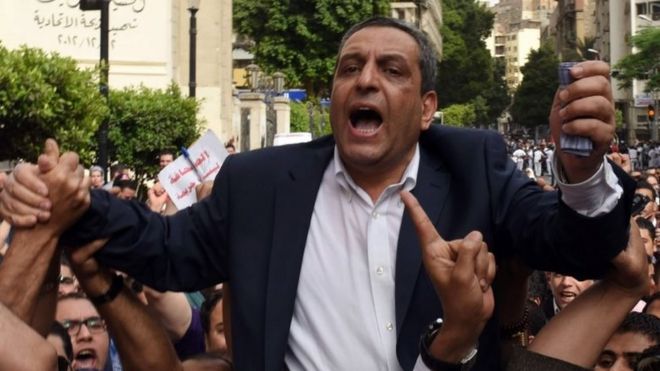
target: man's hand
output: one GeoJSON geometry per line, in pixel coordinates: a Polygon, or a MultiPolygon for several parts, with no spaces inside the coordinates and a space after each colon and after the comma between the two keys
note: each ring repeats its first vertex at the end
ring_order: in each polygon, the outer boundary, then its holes
{"type": "Polygon", "coordinates": [[[493,312],[494,302],[491,284],[494,278],[496,269],[494,256],[489,252],[480,232],[474,231],[470,233],[463,240],[445,241],[439,234],[415,198],[408,191],[402,191],[401,196],[416,227],[421,245],[424,266],[441,300],[444,316],[444,323],[439,335],[432,344],[431,352],[439,358],[448,362],[458,361],[467,354],[476,343],[483,328],[493,312]]]}
{"type": "Polygon", "coordinates": [[[72,152],[64,153],[61,157],[57,143],[50,139],[46,141],[45,152],[39,157],[38,165],[43,174],[39,177],[48,185],[51,205],[52,206],[51,217],[46,224],[51,230],[54,235],[58,236],[76,221],[88,208],[90,201],[90,179],[84,176],[84,172],[79,163],[78,155],[72,152]],[[57,164],[52,167],[53,162],[57,164]]]}
{"type": "Polygon", "coordinates": [[[649,288],[649,265],[639,229],[635,221],[631,219],[630,226],[630,234],[627,247],[618,254],[612,261],[614,268],[607,277],[609,281],[630,294],[641,297],[648,294],[649,288]]]}
{"type": "Polygon", "coordinates": [[[212,191],[214,182],[212,181],[206,181],[197,185],[195,188],[198,202],[202,200],[210,195],[212,191]]]}
{"type": "Polygon", "coordinates": [[[89,204],[89,179],[85,178],[83,170],[80,166],[77,154],[70,152],[65,153],[61,157],[57,143],[53,139],[48,139],[45,144],[44,153],[39,157],[37,165],[31,164],[19,164],[4,182],[4,189],[0,194],[0,215],[14,225],[20,227],[32,227],[38,222],[47,222],[54,219],[53,225],[58,224],[56,230],[61,233],[82,214],[89,204]],[[59,210],[55,211],[56,215],[51,215],[54,204],[59,204],[59,210]]]}
{"type": "Polygon", "coordinates": [[[40,171],[37,165],[27,163],[23,163],[16,166],[9,176],[5,178],[3,190],[0,194],[0,216],[11,224],[18,227],[30,227],[35,225],[39,221],[47,221],[50,217],[51,202],[48,198],[49,191],[46,185],[39,177],[40,171]]]}
{"type": "Polygon", "coordinates": [[[615,128],[615,117],[611,86],[609,78],[609,67],[606,63],[599,61],[584,61],[571,69],[571,74],[575,81],[563,90],[558,90],[554,98],[549,119],[553,138],[555,143],[560,143],[560,135],[562,131],[566,134],[587,137],[593,142],[593,151],[589,157],[581,157],[563,152],[559,145],[556,151],[569,183],[579,183],[591,177],[600,167],[614,136],[615,128]]]}
{"type": "Polygon", "coordinates": [[[617,153],[619,152],[614,152],[612,153],[607,155],[607,157],[611,160],[617,165],[623,169],[626,173],[630,174],[632,171],[632,165],[629,154],[617,153]]]}
{"type": "Polygon", "coordinates": [[[112,276],[108,270],[100,266],[93,255],[103,247],[108,239],[97,240],[78,248],[66,248],[65,252],[71,264],[71,267],[81,286],[87,295],[92,296],[97,296],[107,292],[112,282],[112,276]]]}
{"type": "Polygon", "coordinates": [[[147,193],[148,199],[148,204],[151,210],[155,212],[161,212],[161,211],[168,200],[168,194],[160,183],[161,182],[156,182],[154,186],[149,189],[147,193]]]}

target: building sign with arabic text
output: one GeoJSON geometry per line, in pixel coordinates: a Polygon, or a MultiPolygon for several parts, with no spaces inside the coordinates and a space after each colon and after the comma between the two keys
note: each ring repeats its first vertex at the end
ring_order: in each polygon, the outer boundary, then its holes
{"type": "MultiPolygon", "coordinates": [[[[99,59],[100,29],[100,11],[81,11],[78,0],[0,0],[0,39],[6,47],[15,48],[22,44],[56,52],[83,61],[95,61],[99,59]]],[[[111,61],[169,64],[171,57],[171,7],[169,1],[142,0],[110,0],[109,9],[109,55],[111,61]]]]}

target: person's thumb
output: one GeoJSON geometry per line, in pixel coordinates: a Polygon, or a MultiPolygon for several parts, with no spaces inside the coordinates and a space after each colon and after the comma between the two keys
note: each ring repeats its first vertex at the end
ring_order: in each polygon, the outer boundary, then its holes
{"type": "Polygon", "coordinates": [[[46,140],[44,148],[44,153],[39,156],[38,160],[38,164],[39,170],[43,173],[49,172],[51,170],[56,166],[59,160],[60,154],[58,145],[56,141],[50,138],[46,140]]]}

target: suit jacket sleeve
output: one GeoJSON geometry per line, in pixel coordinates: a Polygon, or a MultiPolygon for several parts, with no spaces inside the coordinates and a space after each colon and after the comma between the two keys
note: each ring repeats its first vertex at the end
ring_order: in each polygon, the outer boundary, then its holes
{"type": "Polygon", "coordinates": [[[497,245],[522,257],[528,264],[536,269],[554,271],[582,278],[602,276],[610,266],[610,260],[618,254],[627,244],[632,197],[635,189],[635,182],[617,166],[612,166],[624,190],[615,208],[609,213],[596,217],[586,217],[576,212],[561,201],[560,193],[554,192],[542,192],[534,182],[530,182],[523,174],[515,169],[515,164],[507,158],[504,143],[498,136],[489,135],[486,144],[485,158],[489,185],[492,191],[490,200],[495,216],[497,245]]]}
{"type": "Polygon", "coordinates": [[[98,238],[110,237],[109,242],[95,256],[103,264],[127,273],[141,282],[158,290],[191,291],[201,289],[227,280],[227,238],[228,176],[230,164],[229,158],[224,164],[215,181],[212,194],[200,202],[171,216],[162,216],[149,210],[146,206],[136,201],[119,200],[105,191],[92,191],[92,200],[90,208],[83,216],[63,237],[63,242],[70,246],[78,246],[98,238]]]}

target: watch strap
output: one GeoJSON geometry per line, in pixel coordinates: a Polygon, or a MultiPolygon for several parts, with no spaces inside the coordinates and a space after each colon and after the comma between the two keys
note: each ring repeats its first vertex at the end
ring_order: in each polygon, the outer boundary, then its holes
{"type": "Polygon", "coordinates": [[[115,273],[110,288],[103,294],[96,296],[90,296],[89,298],[93,305],[98,306],[108,303],[115,299],[121,291],[124,286],[123,276],[115,273]]]}
{"type": "Polygon", "coordinates": [[[462,359],[460,363],[450,363],[442,361],[432,356],[429,350],[429,347],[442,326],[443,322],[440,317],[429,324],[427,329],[420,339],[420,357],[425,366],[434,371],[467,371],[471,369],[476,360],[477,349],[475,346],[467,356],[462,359]]]}

